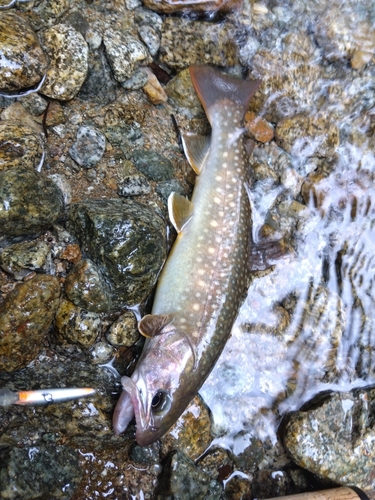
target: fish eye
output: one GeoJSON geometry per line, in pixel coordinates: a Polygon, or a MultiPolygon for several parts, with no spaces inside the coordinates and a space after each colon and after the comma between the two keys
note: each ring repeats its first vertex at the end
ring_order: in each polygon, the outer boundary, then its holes
{"type": "Polygon", "coordinates": [[[151,408],[154,414],[157,415],[161,415],[169,410],[169,409],[171,405],[171,399],[170,394],[166,392],[161,390],[158,390],[154,395],[151,404],[151,408]]]}

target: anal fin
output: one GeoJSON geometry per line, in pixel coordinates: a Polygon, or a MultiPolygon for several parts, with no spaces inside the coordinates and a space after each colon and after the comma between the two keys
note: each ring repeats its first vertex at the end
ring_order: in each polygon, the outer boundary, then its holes
{"type": "Polygon", "coordinates": [[[196,174],[199,175],[202,170],[207,157],[210,151],[210,137],[201,135],[191,134],[185,134],[181,136],[184,150],[186,156],[191,166],[196,174]]]}
{"type": "Polygon", "coordinates": [[[178,233],[184,228],[191,218],[193,214],[193,204],[186,198],[174,192],[169,195],[168,201],[168,207],[169,217],[173,225],[178,233]]]}

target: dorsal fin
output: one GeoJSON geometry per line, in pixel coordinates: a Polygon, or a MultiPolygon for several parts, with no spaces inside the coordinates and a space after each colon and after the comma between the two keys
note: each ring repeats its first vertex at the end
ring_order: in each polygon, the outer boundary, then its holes
{"type": "Polygon", "coordinates": [[[181,136],[184,151],[186,156],[191,166],[197,175],[201,173],[206,159],[210,151],[210,137],[206,136],[191,134],[185,134],[181,136]]]}
{"type": "Polygon", "coordinates": [[[193,212],[193,204],[186,198],[172,191],[168,199],[168,207],[169,217],[173,225],[178,233],[181,232],[185,225],[188,223],[192,216],[193,212]]]}
{"type": "Polygon", "coordinates": [[[232,101],[242,106],[244,116],[247,110],[249,101],[260,85],[261,80],[243,80],[221,72],[209,66],[199,65],[189,67],[192,82],[203,105],[208,119],[212,126],[210,109],[216,102],[223,100],[232,101]]]}
{"type": "Polygon", "coordinates": [[[152,338],[163,333],[163,329],[172,321],[172,315],[168,314],[155,315],[153,314],[148,314],[143,317],[139,322],[138,327],[139,332],[144,336],[148,338],[152,338]]]}

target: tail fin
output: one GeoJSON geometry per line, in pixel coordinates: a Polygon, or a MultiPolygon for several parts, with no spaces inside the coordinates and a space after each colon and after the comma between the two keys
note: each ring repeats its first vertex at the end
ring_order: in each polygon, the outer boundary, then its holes
{"type": "Polygon", "coordinates": [[[246,113],[249,101],[259,87],[261,80],[242,80],[232,76],[223,73],[209,66],[198,65],[190,67],[190,75],[194,86],[203,105],[208,118],[211,124],[210,110],[211,106],[221,100],[229,100],[240,104],[243,108],[243,116],[246,113]]]}

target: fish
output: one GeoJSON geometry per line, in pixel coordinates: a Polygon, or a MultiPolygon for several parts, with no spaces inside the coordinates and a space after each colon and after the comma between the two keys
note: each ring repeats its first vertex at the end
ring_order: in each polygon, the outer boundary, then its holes
{"type": "Polygon", "coordinates": [[[190,67],[190,76],[212,128],[211,137],[189,134],[182,135],[184,150],[190,164],[197,175],[191,201],[175,192],[168,197],[169,217],[177,232],[177,237],[158,280],[152,311],[141,319],[138,325],[139,332],[146,337],[145,345],[132,376],[120,378],[123,389],[113,415],[113,431],[118,435],[125,431],[134,416],[136,421],[136,440],[140,446],[147,446],[163,436],[177,420],[195,396],[213,368],[227,341],[247,287],[251,239],[251,206],[249,198],[249,172],[244,137],[243,121],[250,100],[260,85],[261,80],[243,80],[226,74],[210,66],[197,65],[190,67]]]}

